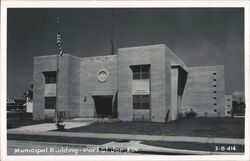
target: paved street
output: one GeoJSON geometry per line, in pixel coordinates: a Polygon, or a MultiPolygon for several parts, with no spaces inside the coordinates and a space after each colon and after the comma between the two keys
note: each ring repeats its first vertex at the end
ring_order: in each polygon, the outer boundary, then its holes
{"type": "Polygon", "coordinates": [[[7,151],[8,155],[117,155],[130,154],[137,155],[134,153],[127,153],[121,152],[117,149],[107,151],[107,149],[99,149],[95,146],[80,144],[57,143],[47,142],[24,141],[14,140],[8,140],[7,145],[7,151]]]}

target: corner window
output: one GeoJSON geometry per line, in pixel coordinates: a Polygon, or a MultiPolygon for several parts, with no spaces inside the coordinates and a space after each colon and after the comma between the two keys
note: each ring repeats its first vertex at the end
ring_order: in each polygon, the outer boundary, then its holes
{"type": "Polygon", "coordinates": [[[136,66],[131,66],[131,69],[133,73],[133,80],[145,79],[149,79],[149,75],[150,65],[134,65],[136,66]]]}
{"type": "Polygon", "coordinates": [[[48,72],[43,72],[45,79],[45,83],[48,84],[56,83],[56,71],[50,71],[48,72]]]}
{"type": "Polygon", "coordinates": [[[149,100],[149,95],[133,95],[133,109],[149,109],[149,104],[150,98],[149,100]]]}
{"type": "Polygon", "coordinates": [[[56,97],[45,97],[45,109],[55,109],[56,107],[56,97]]]}

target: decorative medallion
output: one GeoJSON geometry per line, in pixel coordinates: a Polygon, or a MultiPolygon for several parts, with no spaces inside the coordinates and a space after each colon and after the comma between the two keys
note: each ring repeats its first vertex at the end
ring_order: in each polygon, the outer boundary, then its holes
{"type": "Polygon", "coordinates": [[[102,83],[104,83],[107,79],[109,74],[107,70],[106,69],[102,69],[98,71],[97,76],[97,80],[102,83]]]}

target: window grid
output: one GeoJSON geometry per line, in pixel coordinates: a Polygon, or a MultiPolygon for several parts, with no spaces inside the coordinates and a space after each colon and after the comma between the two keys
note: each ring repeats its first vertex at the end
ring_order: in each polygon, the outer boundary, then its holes
{"type": "Polygon", "coordinates": [[[48,72],[43,72],[45,79],[45,83],[48,84],[56,83],[56,71],[50,71],[48,72]]]}
{"type": "Polygon", "coordinates": [[[45,109],[55,109],[56,103],[56,97],[45,97],[45,109]]]}
{"type": "Polygon", "coordinates": [[[149,70],[150,66],[148,65],[138,65],[134,66],[131,66],[131,67],[133,74],[133,80],[148,79],[149,79],[149,70]]]}
{"type": "Polygon", "coordinates": [[[150,99],[149,95],[133,95],[133,109],[149,109],[150,99]]]}

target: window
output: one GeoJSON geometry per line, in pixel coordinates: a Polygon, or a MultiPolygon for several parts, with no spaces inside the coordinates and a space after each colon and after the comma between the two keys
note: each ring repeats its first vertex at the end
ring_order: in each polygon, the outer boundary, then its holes
{"type": "Polygon", "coordinates": [[[59,118],[66,118],[66,111],[59,111],[59,118]]]}
{"type": "Polygon", "coordinates": [[[213,79],[213,81],[216,81],[216,79],[213,79]]]}
{"type": "Polygon", "coordinates": [[[214,109],[214,112],[217,112],[217,109],[214,109]]]}
{"type": "Polygon", "coordinates": [[[218,104],[214,103],[215,106],[218,104]]]}
{"type": "Polygon", "coordinates": [[[213,85],[213,87],[216,87],[216,85],[213,85]]]}
{"type": "Polygon", "coordinates": [[[232,107],[229,105],[227,105],[227,107],[232,107]]]}
{"type": "Polygon", "coordinates": [[[216,93],[216,91],[213,91],[213,93],[216,93]]]}
{"type": "Polygon", "coordinates": [[[133,108],[136,109],[149,109],[149,102],[150,98],[149,100],[149,95],[133,95],[133,108]]]}
{"type": "Polygon", "coordinates": [[[45,77],[45,83],[48,84],[52,83],[56,83],[56,71],[50,71],[48,72],[43,72],[43,73],[45,77]]]}
{"type": "Polygon", "coordinates": [[[133,73],[133,78],[134,80],[145,79],[149,79],[149,71],[150,65],[138,65],[134,66],[131,66],[131,69],[133,73]]]}
{"type": "Polygon", "coordinates": [[[213,75],[216,75],[216,73],[213,73],[213,75]]]}
{"type": "Polygon", "coordinates": [[[227,101],[231,101],[231,99],[227,99],[227,101]]]}
{"type": "Polygon", "coordinates": [[[232,112],[228,111],[227,110],[227,114],[230,114],[232,112]]]}
{"type": "Polygon", "coordinates": [[[45,109],[55,109],[56,107],[56,97],[45,97],[45,109]]]}
{"type": "Polygon", "coordinates": [[[213,99],[216,99],[216,97],[213,97],[213,99]]]}

